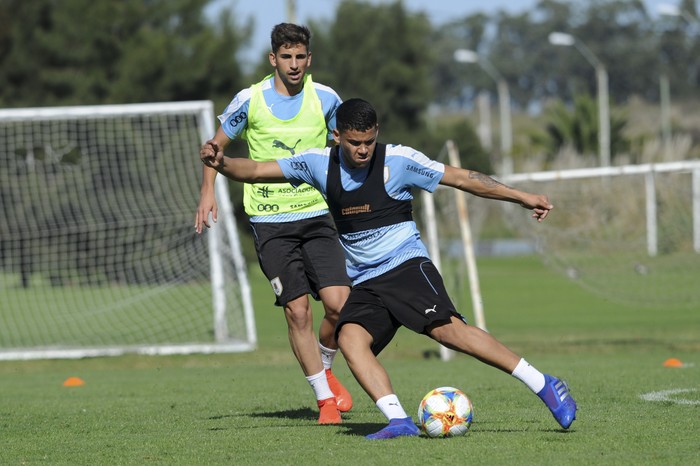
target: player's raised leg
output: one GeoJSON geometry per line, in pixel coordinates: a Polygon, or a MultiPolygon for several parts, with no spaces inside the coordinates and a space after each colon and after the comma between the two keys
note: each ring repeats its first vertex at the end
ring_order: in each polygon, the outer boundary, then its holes
{"type": "Polygon", "coordinates": [[[488,333],[466,323],[452,315],[451,322],[434,326],[429,331],[429,336],[450,349],[471,355],[483,362],[510,374],[523,382],[543,401],[562,428],[568,429],[576,417],[577,406],[566,383],[553,376],[540,372],[488,333]]]}

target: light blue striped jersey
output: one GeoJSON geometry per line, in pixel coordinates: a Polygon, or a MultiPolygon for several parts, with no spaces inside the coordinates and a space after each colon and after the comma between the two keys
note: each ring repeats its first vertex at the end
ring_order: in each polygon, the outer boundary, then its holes
{"type": "MultiPolygon", "coordinates": [[[[237,93],[222,114],[218,116],[221,127],[225,134],[231,139],[241,138],[241,134],[248,124],[248,110],[251,98],[251,88],[246,88],[237,93]]],[[[275,117],[281,120],[290,120],[298,114],[302,105],[304,94],[303,90],[294,96],[287,96],[279,94],[274,87],[274,78],[270,77],[262,85],[263,97],[268,108],[275,117]]],[[[321,102],[328,132],[328,139],[332,141],[332,132],[336,124],[335,114],[338,107],[342,101],[336,92],[328,86],[313,81],[314,88],[321,102]]],[[[251,222],[263,222],[280,223],[294,221],[326,214],[329,210],[323,209],[318,211],[297,213],[287,213],[250,217],[251,222]]]]}
{"type": "MultiPolygon", "coordinates": [[[[354,285],[390,271],[400,264],[414,257],[429,257],[414,220],[374,229],[340,235],[340,239],[345,252],[347,273],[354,285]]],[[[415,149],[405,146],[387,144],[384,171],[385,189],[390,196],[399,200],[413,200],[412,188],[417,188],[432,192],[436,189],[444,174],[444,165],[429,158],[415,149]]],[[[316,187],[326,198],[327,194],[326,184],[330,153],[330,148],[324,149],[311,149],[293,157],[277,160],[287,180],[296,187],[304,182],[316,187]]],[[[341,180],[344,190],[348,191],[359,188],[366,178],[369,166],[361,168],[350,169],[344,164],[342,155],[340,159],[341,180]]]]}

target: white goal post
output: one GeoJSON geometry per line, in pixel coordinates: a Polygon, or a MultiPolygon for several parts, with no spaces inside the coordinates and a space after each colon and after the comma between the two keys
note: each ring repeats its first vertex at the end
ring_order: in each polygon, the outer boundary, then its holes
{"type": "Polygon", "coordinates": [[[213,103],[206,101],[145,104],[14,109],[0,110],[0,261],[0,360],[108,356],[130,353],[149,354],[178,354],[251,351],[257,343],[250,285],[225,177],[217,177],[218,222],[202,236],[194,231],[194,216],[199,194],[201,166],[198,155],[200,144],[215,134],[213,103]]]}

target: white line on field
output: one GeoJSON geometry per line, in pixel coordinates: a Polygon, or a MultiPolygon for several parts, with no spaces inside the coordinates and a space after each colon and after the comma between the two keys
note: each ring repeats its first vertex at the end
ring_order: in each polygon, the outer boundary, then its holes
{"type": "Polygon", "coordinates": [[[692,400],[672,397],[675,395],[699,391],[696,389],[671,389],[669,390],[665,390],[652,392],[640,395],[640,398],[646,401],[665,401],[687,405],[700,405],[700,400],[692,400]]]}

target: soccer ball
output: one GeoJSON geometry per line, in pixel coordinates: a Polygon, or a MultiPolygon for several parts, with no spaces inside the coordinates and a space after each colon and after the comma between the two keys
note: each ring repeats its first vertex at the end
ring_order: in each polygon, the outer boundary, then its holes
{"type": "Polygon", "coordinates": [[[420,403],[418,409],[418,417],[421,428],[428,437],[447,437],[460,436],[466,434],[471,424],[473,416],[473,404],[466,394],[457,388],[449,387],[439,387],[427,393],[420,403]]]}

